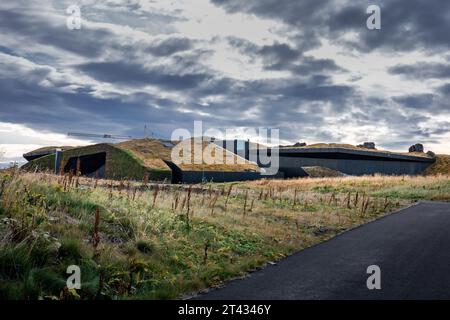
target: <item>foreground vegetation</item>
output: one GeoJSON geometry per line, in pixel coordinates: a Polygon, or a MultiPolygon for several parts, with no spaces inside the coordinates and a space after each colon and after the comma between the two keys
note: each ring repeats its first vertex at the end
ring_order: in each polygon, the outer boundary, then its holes
{"type": "Polygon", "coordinates": [[[0,171],[0,299],[164,299],[175,298],[218,284],[299,250],[325,240],[343,231],[386,214],[420,199],[439,200],[450,200],[450,176],[411,177],[346,177],[290,180],[263,180],[243,183],[184,186],[158,185],[142,182],[114,181],[86,179],[71,175],[62,177],[48,174],[24,173],[18,170],[0,171]],[[68,265],[80,265],[82,285],[80,290],[68,290],[66,286],[68,265]]]}

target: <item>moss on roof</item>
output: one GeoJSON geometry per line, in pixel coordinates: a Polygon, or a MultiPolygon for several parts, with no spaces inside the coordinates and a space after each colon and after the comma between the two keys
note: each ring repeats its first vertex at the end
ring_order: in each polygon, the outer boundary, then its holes
{"type": "MultiPolygon", "coordinates": [[[[102,143],[100,144],[90,145],[81,147],[73,148],[66,150],[62,153],[62,165],[68,164],[69,159],[99,153],[106,153],[105,174],[105,178],[122,179],[126,179],[141,180],[147,173],[151,180],[160,180],[171,179],[171,170],[167,165],[165,168],[146,166],[143,160],[128,150],[121,148],[114,144],[102,143]]],[[[37,170],[44,171],[49,170],[54,171],[55,154],[51,154],[30,161],[21,168],[27,170],[37,170]]]]}
{"type": "MultiPolygon", "coordinates": [[[[259,171],[257,165],[237,156],[214,144],[206,141],[201,142],[201,139],[192,139],[173,142],[155,139],[137,139],[114,144],[104,143],[80,147],[68,147],[63,153],[63,162],[67,162],[69,158],[74,157],[102,152],[108,152],[108,158],[106,167],[107,177],[117,177],[142,178],[145,172],[149,172],[151,176],[160,173],[163,175],[171,170],[165,161],[169,161],[174,163],[181,169],[185,171],[226,171],[230,172],[251,171],[259,171]],[[176,159],[172,159],[172,152],[173,148],[178,148],[173,151],[191,150],[190,155],[184,159],[186,163],[181,162],[176,159]],[[195,157],[192,151],[198,146],[194,145],[194,141],[200,142],[201,150],[195,157]]],[[[23,167],[25,169],[54,170],[54,155],[47,155],[29,162],[23,167]]],[[[53,147],[46,147],[50,150],[53,147]]]]}
{"type": "Polygon", "coordinates": [[[255,164],[209,141],[204,141],[200,138],[194,138],[178,142],[174,148],[174,154],[178,156],[178,159],[172,159],[172,162],[185,171],[214,171],[237,172],[244,172],[246,171],[259,172],[259,167],[255,164]],[[185,156],[183,153],[184,150],[190,150],[189,155],[185,156]],[[201,152],[193,152],[197,150],[201,148],[201,152]]]}
{"type": "Polygon", "coordinates": [[[70,146],[45,146],[47,147],[42,147],[34,150],[27,153],[26,154],[38,153],[45,152],[50,152],[56,150],[56,149],[67,150],[75,148],[76,147],[70,146]]]}
{"type": "Polygon", "coordinates": [[[115,145],[115,146],[130,152],[140,159],[147,166],[154,168],[167,168],[165,161],[169,161],[175,164],[181,169],[185,171],[259,171],[259,168],[254,164],[208,141],[204,141],[200,138],[193,138],[182,141],[168,141],[153,139],[139,139],[121,142],[115,145]],[[177,159],[172,159],[172,151],[180,157],[177,159]],[[183,152],[184,150],[188,151],[190,156],[184,157],[183,152]],[[199,152],[194,153],[194,150],[202,150],[199,152]]]}
{"type": "Polygon", "coordinates": [[[339,148],[343,149],[364,151],[380,153],[386,153],[400,155],[409,156],[413,156],[427,158],[433,158],[426,153],[414,152],[404,152],[406,153],[388,151],[379,149],[370,149],[356,146],[349,144],[327,143],[318,143],[300,147],[284,147],[280,149],[303,149],[324,148],[322,149],[331,148],[339,148]]]}
{"type": "Polygon", "coordinates": [[[424,173],[427,175],[436,175],[440,174],[449,175],[450,173],[450,155],[446,155],[440,154],[436,156],[436,162],[435,162],[426,169],[424,173]]]}
{"type": "Polygon", "coordinates": [[[128,151],[141,161],[146,166],[151,168],[160,169],[169,169],[164,160],[170,160],[171,152],[171,147],[166,146],[163,141],[155,139],[134,139],[136,140],[125,141],[114,145],[114,146],[124,150],[128,151]]]}
{"type": "Polygon", "coordinates": [[[307,173],[309,177],[313,178],[324,177],[341,177],[345,175],[343,173],[326,167],[318,166],[306,166],[301,168],[307,173]]]}
{"type": "Polygon", "coordinates": [[[53,173],[55,166],[55,154],[53,153],[35,159],[28,162],[21,167],[22,169],[32,171],[30,170],[37,171],[52,171],[53,173]]]}

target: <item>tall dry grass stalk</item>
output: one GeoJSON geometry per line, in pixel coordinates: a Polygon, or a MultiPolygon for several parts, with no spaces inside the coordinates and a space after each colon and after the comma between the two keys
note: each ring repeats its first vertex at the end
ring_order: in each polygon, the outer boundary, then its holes
{"type": "Polygon", "coordinates": [[[172,203],[172,211],[175,212],[177,210],[179,201],[179,194],[177,191],[174,198],[174,201],[172,203]]]}
{"type": "Polygon", "coordinates": [[[253,198],[251,202],[250,209],[249,207],[249,212],[253,212],[254,204],[255,199],[253,198]]]}
{"type": "Polygon", "coordinates": [[[100,220],[100,211],[98,207],[96,209],[94,224],[94,228],[93,232],[92,243],[94,250],[96,250],[100,242],[100,237],[98,232],[98,228],[100,220]]]}
{"type": "Polygon", "coordinates": [[[190,185],[188,189],[186,198],[187,206],[186,217],[186,221],[188,229],[190,229],[190,215],[191,203],[191,199],[192,185],[190,185]]]}
{"type": "Polygon", "coordinates": [[[293,203],[292,205],[294,208],[297,204],[297,192],[298,192],[297,188],[295,188],[294,193],[293,203]]]}
{"type": "Polygon", "coordinates": [[[65,165],[64,163],[64,159],[62,159],[61,162],[60,166],[60,170],[59,174],[60,176],[64,176],[64,169],[65,165]]]}
{"type": "Polygon", "coordinates": [[[144,175],[142,182],[142,186],[144,187],[148,187],[147,186],[149,182],[149,174],[147,171],[144,175]]]}
{"type": "Polygon", "coordinates": [[[109,185],[109,199],[111,200],[113,196],[113,182],[111,181],[109,185]]]}
{"type": "Polygon", "coordinates": [[[152,208],[154,208],[156,204],[156,202],[160,189],[158,184],[156,184],[154,189],[153,196],[152,208]]]}
{"type": "Polygon", "coordinates": [[[247,205],[248,193],[248,189],[246,189],[245,192],[244,201],[243,214],[245,217],[246,213],[247,205]]]}
{"type": "Polygon", "coordinates": [[[76,175],[78,178],[81,174],[81,160],[78,156],[76,164],[76,175]]]}
{"type": "Polygon", "coordinates": [[[210,215],[213,216],[214,216],[214,212],[216,203],[218,199],[219,195],[218,193],[214,193],[214,197],[212,197],[211,201],[209,206],[211,209],[210,215]]]}
{"type": "Polygon", "coordinates": [[[208,250],[210,246],[209,240],[205,240],[204,247],[204,251],[203,264],[205,265],[207,264],[208,256],[208,250]]]}
{"type": "Polygon", "coordinates": [[[226,212],[227,208],[227,207],[229,199],[232,189],[232,185],[230,185],[226,193],[226,197],[224,205],[224,209],[226,212]]]}

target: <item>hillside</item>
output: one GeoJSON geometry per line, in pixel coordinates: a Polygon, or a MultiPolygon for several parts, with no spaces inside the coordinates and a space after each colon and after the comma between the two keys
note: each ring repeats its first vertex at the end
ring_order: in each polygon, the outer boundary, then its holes
{"type": "Polygon", "coordinates": [[[428,175],[432,175],[443,174],[445,175],[450,174],[450,155],[445,155],[441,154],[436,156],[436,162],[426,169],[425,174],[428,175]]]}
{"type": "MultiPolygon", "coordinates": [[[[152,139],[136,139],[115,144],[103,143],[67,149],[63,153],[62,163],[67,164],[70,160],[79,157],[91,157],[89,161],[93,163],[104,161],[104,174],[100,177],[117,178],[141,179],[146,173],[150,173],[151,179],[162,180],[171,178],[171,170],[167,163],[173,161],[182,171],[229,172],[259,172],[257,165],[237,156],[214,144],[206,141],[200,142],[198,152],[194,155],[197,145],[194,147],[194,138],[182,141],[175,141],[152,139]],[[106,154],[104,160],[95,159],[102,153],[106,154]],[[181,155],[179,159],[172,159],[172,153],[181,155]],[[183,156],[183,151],[191,150],[190,155],[183,156]]],[[[29,171],[54,171],[55,155],[50,154],[31,160],[22,168],[29,171]]],[[[93,168],[89,173],[95,174],[93,168]]],[[[87,163],[84,159],[80,164],[87,163]]],[[[37,152],[33,150],[30,154],[37,152]]]]}
{"type": "Polygon", "coordinates": [[[307,173],[310,178],[335,177],[340,177],[344,176],[344,174],[338,171],[329,168],[317,166],[310,166],[308,167],[302,167],[303,170],[307,173]]]}
{"type": "Polygon", "coordinates": [[[165,164],[164,160],[169,160],[171,152],[171,146],[168,144],[164,144],[164,142],[160,140],[152,139],[135,139],[133,140],[125,141],[114,145],[121,149],[126,150],[130,152],[136,157],[142,161],[147,167],[160,169],[167,170],[168,166],[165,164]]]}
{"type": "Polygon", "coordinates": [[[164,188],[145,185],[141,183],[110,181],[97,183],[97,179],[83,178],[79,181],[40,173],[36,174],[12,170],[0,172],[0,236],[2,240],[0,254],[0,299],[174,299],[199,290],[221,284],[225,281],[328,239],[340,233],[422,199],[450,201],[449,176],[390,177],[386,176],[274,180],[262,180],[229,184],[212,184],[205,186],[164,188]],[[80,290],[67,290],[67,265],[79,265],[82,271],[82,285],[80,290]]]}
{"type": "Polygon", "coordinates": [[[305,149],[320,148],[324,149],[329,148],[338,148],[352,150],[359,150],[373,152],[382,153],[397,154],[402,155],[422,157],[426,158],[430,158],[429,154],[417,152],[395,152],[379,149],[369,149],[349,144],[329,143],[315,143],[317,144],[313,144],[300,147],[283,147],[283,149],[305,149]]]}

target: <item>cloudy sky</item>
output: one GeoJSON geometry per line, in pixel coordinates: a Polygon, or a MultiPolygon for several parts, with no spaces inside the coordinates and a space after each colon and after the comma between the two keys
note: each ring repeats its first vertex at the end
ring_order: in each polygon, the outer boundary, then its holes
{"type": "Polygon", "coordinates": [[[428,150],[450,154],[450,34],[450,1],[446,0],[244,0],[67,0],[18,0],[1,2],[0,7],[0,148],[6,152],[3,161],[20,158],[22,153],[43,145],[80,145],[90,142],[66,137],[67,132],[111,133],[142,137],[145,123],[157,137],[169,137],[175,128],[192,129],[194,120],[202,120],[206,128],[235,128],[238,136],[243,137],[242,130],[249,127],[279,128],[283,144],[299,141],[360,143],[374,140],[380,148],[404,151],[413,143],[422,142],[428,150]],[[381,30],[368,30],[366,8],[372,4],[381,6],[381,30]],[[82,22],[80,30],[68,30],[66,8],[77,4],[81,10],[82,22]]]}

